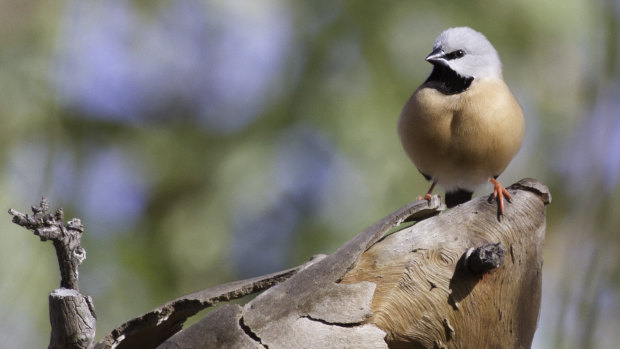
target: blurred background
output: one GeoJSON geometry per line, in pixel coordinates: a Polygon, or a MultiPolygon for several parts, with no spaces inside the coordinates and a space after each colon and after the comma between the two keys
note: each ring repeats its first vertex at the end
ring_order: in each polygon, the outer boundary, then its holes
{"type": "MultiPolygon", "coordinates": [[[[542,313],[533,348],[610,348],[620,341],[620,52],[620,0],[426,2],[422,1],[368,1],[200,0],[158,1],[0,0],[0,207],[25,211],[45,195],[53,208],[64,207],[67,219],[80,216],[87,228],[83,241],[89,256],[80,269],[80,290],[94,298],[98,319],[97,340],[123,322],[176,297],[213,285],[296,266],[317,253],[330,253],[361,230],[428,190],[426,183],[403,153],[396,132],[397,115],[410,94],[430,74],[431,66],[424,61],[437,35],[447,27],[467,25],[484,33],[495,46],[503,60],[505,79],[526,112],[527,136],[520,152],[500,179],[506,186],[523,177],[535,177],[551,187],[554,202],[548,207],[542,313]]],[[[0,222],[0,347],[45,348],[49,339],[47,294],[60,285],[54,248],[11,223],[8,214],[0,222]]],[[[491,187],[482,188],[477,195],[489,194],[491,187]]]]}

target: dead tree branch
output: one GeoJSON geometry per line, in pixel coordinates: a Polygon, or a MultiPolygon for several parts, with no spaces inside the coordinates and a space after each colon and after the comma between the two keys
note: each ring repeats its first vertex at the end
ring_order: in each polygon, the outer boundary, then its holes
{"type": "Polygon", "coordinates": [[[32,206],[33,215],[21,213],[13,209],[9,209],[9,214],[13,216],[12,222],[34,232],[42,241],[51,240],[55,248],[61,275],[60,288],[50,293],[49,300],[49,309],[51,328],[49,348],[57,349],[66,348],[91,348],[94,342],[96,318],[92,299],[79,293],[78,276],[78,267],[86,259],[86,251],[81,246],[81,238],[84,231],[84,227],[79,219],[75,218],[65,224],[63,209],[58,209],[53,215],[49,211],[49,203],[44,197],[38,206],[32,206]]]}
{"type": "Polygon", "coordinates": [[[415,203],[387,217],[350,241],[333,254],[303,268],[285,281],[270,288],[244,306],[228,305],[217,309],[192,326],[171,337],[158,348],[200,347],[207,348],[429,348],[530,348],[540,309],[542,270],[542,250],[545,228],[545,206],[552,201],[548,189],[534,180],[526,179],[509,188],[513,199],[500,223],[496,218],[497,206],[482,196],[443,213],[437,199],[415,203]],[[386,236],[387,231],[406,220],[419,221],[415,225],[386,236]]]}
{"type": "MultiPolygon", "coordinates": [[[[297,316],[309,325],[333,327],[329,322],[337,324],[335,333],[327,339],[344,341],[349,340],[349,332],[358,333],[362,336],[355,343],[361,344],[367,339],[377,343],[382,342],[383,331],[375,330],[368,336],[362,334],[375,326],[363,326],[362,330],[354,328],[365,320],[369,312],[367,303],[372,297],[373,284],[367,283],[356,285],[341,285],[337,283],[365,250],[382,237],[392,228],[408,220],[418,220],[437,214],[441,208],[439,197],[433,197],[431,202],[421,201],[409,205],[381,220],[346,244],[333,255],[316,257],[299,267],[283,272],[218,286],[172,301],[118,327],[97,344],[95,348],[134,348],[137,344],[142,348],[154,348],[169,336],[181,329],[183,322],[190,316],[215,303],[207,300],[224,297],[231,292],[237,292],[247,288],[258,291],[266,288],[252,286],[282,274],[274,294],[270,288],[257,298],[269,296],[264,303],[253,303],[261,306],[252,312],[256,317],[250,319],[241,317],[242,308],[238,305],[228,305],[216,310],[200,322],[170,338],[160,347],[246,348],[260,343],[260,339],[249,329],[257,322],[282,331],[297,331],[285,321],[270,323],[268,319],[261,319],[260,314],[265,310],[263,315],[268,317],[275,314],[297,316]],[[296,307],[309,308],[317,297],[326,299],[323,306],[298,313],[296,307]],[[214,336],[200,337],[206,330],[214,336]],[[296,295],[294,299],[286,295],[296,295]],[[359,308],[353,313],[349,310],[359,308]],[[203,300],[197,302],[196,297],[203,300]],[[351,297],[341,297],[346,294],[351,297]],[[295,299],[295,305],[290,304],[295,299]],[[182,303],[184,307],[176,306],[182,303]],[[223,328],[224,323],[229,327],[223,328]]],[[[324,337],[315,347],[329,347],[324,337]]],[[[292,345],[300,337],[286,343],[292,345]]],[[[303,330],[299,335],[308,336],[303,330]]],[[[269,283],[269,288],[276,283],[269,283]]]]}

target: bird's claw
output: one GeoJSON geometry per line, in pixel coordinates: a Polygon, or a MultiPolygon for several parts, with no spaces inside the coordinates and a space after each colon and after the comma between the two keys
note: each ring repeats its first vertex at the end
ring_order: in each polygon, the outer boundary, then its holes
{"type": "Polygon", "coordinates": [[[418,196],[416,197],[416,201],[426,200],[427,201],[430,203],[432,198],[432,195],[430,193],[426,193],[428,194],[424,194],[426,195],[422,197],[423,196],[418,196]]]}

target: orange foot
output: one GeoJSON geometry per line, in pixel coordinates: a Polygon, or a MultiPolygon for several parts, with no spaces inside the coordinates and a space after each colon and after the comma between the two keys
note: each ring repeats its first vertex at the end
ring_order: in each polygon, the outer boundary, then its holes
{"type": "Polygon", "coordinates": [[[416,201],[419,201],[423,199],[427,201],[428,201],[429,205],[431,201],[431,194],[434,188],[437,183],[436,181],[433,181],[427,193],[424,197],[420,196],[419,195],[416,199],[416,201]]]}
{"type": "Polygon", "coordinates": [[[499,216],[503,215],[504,211],[504,196],[510,203],[511,197],[511,196],[507,190],[496,180],[493,178],[489,178],[489,180],[494,186],[494,188],[493,197],[498,200],[499,206],[499,216]]]}
{"type": "Polygon", "coordinates": [[[431,200],[432,195],[430,193],[426,193],[424,197],[420,196],[418,196],[416,197],[416,201],[426,200],[430,202],[431,200]]]}

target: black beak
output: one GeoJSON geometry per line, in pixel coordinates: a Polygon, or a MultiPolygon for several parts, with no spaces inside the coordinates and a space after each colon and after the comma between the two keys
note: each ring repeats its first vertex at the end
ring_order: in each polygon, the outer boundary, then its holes
{"type": "Polygon", "coordinates": [[[439,46],[438,48],[436,48],[427,56],[425,60],[432,64],[446,64],[445,53],[439,46]]]}

